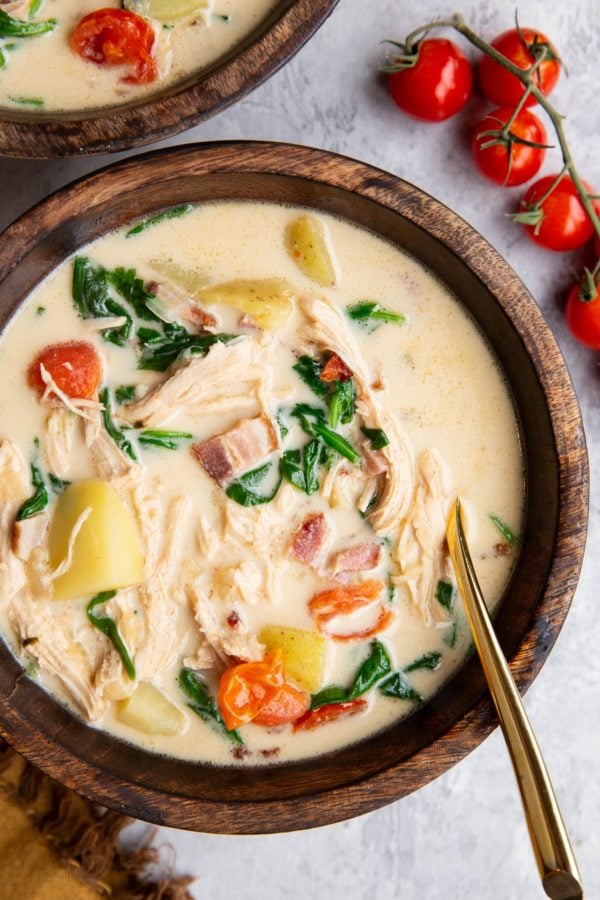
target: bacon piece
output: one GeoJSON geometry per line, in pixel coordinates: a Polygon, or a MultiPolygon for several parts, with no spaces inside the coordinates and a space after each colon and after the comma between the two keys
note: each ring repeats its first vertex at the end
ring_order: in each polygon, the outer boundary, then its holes
{"type": "Polygon", "coordinates": [[[256,417],[242,420],[229,431],[215,437],[201,444],[197,444],[192,447],[193,452],[206,471],[221,487],[225,487],[238,475],[251,468],[262,460],[278,446],[278,437],[271,422],[263,413],[256,417]]]}
{"type": "Polygon", "coordinates": [[[322,370],[320,376],[320,380],[324,382],[345,381],[349,380],[354,375],[352,371],[341,358],[336,353],[332,353],[322,370]]]}
{"type": "Polygon", "coordinates": [[[335,557],[333,562],[334,574],[350,572],[365,571],[376,568],[379,563],[381,554],[381,548],[379,544],[371,542],[355,545],[339,552],[335,557]]]}
{"type": "Polygon", "coordinates": [[[182,317],[191,322],[199,327],[201,331],[206,331],[211,332],[217,327],[217,321],[216,317],[202,308],[198,304],[193,304],[186,308],[182,317]]]}
{"type": "Polygon", "coordinates": [[[329,527],[323,513],[317,513],[306,518],[294,534],[290,547],[291,554],[305,564],[314,566],[321,556],[330,533],[329,527]]]}

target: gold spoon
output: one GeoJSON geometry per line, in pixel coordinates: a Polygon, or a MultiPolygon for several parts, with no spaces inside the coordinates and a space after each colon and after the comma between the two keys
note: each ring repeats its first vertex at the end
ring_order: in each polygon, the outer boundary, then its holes
{"type": "Polygon", "coordinates": [[[476,576],[465,536],[460,500],[457,500],[451,511],[447,527],[447,541],[459,589],[490,692],[492,696],[511,758],[520,792],[530,836],[545,893],[553,900],[581,900],[583,893],[579,871],[548,773],[514,681],[495,634],[476,576]]]}

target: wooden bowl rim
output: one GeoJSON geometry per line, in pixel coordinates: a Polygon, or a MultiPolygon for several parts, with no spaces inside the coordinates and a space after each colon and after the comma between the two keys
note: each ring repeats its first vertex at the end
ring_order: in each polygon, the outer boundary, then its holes
{"type": "MultiPolygon", "coordinates": [[[[515,272],[488,242],[454,212],[407,181],[362,162],[314,148],[271,142],[220,141],[160,150],[122,161],[67,185],[25,213],[0,236],[0,283],[27,253],[78,210],[78,193],[84,186],[99,205],[119,192],[124,172],[130,182],[136,175],[148,181],[159,172],[165,181],[176,178],[184,164],[193,166],[193,175],[233,173],[288,176],[362,195],[416,224],[457,255],[497,301],[525,346],[540,382],[551,423],[559,469],[558,510],[555,550],[540,600],[509,664],[521,693],[525,692],[542,667],[568,614],[582,564],[587,529],[589,473],[582,419],[570,376],[555,339],[537,305],[515,272]],[[436,213],[433,226],[424,218],[423,201],[436,213]],[[470,236],[466,249],[456,236],[459,227],[470,236]],[[408,191],[413,203],[401,203],[397,194],[408,191]],[[510,298],[510,289],[518,287],[519,304],[510,298]],[[578,520],[569,520],[570,507],[579,510],[578,520]],[[59,222],[47,223],[59,208],[59,222]],[[529,659],[526,645],[537,652],[529,659]],[[560,423],[569,421],[568,432],[560,423]],[[548,617],[553,625],[548,633],[548,617]]],[[[438,777],[482,742],[498,724],[488,694],[441,736],[409,758],[337,788],[277,801],[204,801],[126,782],[70,752],[10,706],[10,696],[0,696],[0,733],[16,750],[51,777],[92,800],[135,817],[174,827],[218,833],[263,833],[288,831],[328,824],[360,815],[393,801],[438,777]]]]}
{"type": "Polygon", "coordinates": [[[331,14],[339,0],[280,0],[279,4],[253,32],[207,68],[137,102],[97,110],[54,112],[34,115],[30,112],[0,106],[0,156],[35,159],[74,157],[120,152],[159,141],[186,130],[220,112],[259,86],[295,55],[331,14]]]}

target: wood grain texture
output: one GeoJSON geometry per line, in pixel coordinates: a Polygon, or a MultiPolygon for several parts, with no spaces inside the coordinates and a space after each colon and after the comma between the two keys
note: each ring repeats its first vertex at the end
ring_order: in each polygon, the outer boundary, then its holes
{"type": "MultiPolygon", "coordinates": [[[[527,472],[526,523],[521,551],[495,620],[499,638],[521,691],[528,687],[546,659],[567,614],[581,566],[587,526],[588,467],[581,417],[566,366],[540,311],[514,272],[487,242],[453,212],[408,183],[370,166],[323,151],[288,145],[236,142],[195,145],[149,154],[116,165],[66,187],[31,210],[0,237],[0,327],[5,323],[37,281],[84,243],[139,216],[172,204],[218,199],[250,199],[302,204],[337,214],[366,227],[411,253],[447,284],[474,317],[505,371],[520,421],[527,472]]],[[[6,648],[0,644],[0,732],[20,752],[53,777],[90,798],[148,821],[194,830],[233,833],[263,833],[313,827],[368,812],[421,787],[461,759],[488,735],[496,721],[478,662],[472,657],[437,695],[396,726],[360,744],[312,760],[269,767],[217,768],[154,756],[85,726],[28,679],[6,648]]]]}
{"type": "Polygon", "coordinates": [[[295,54],[327,18],[340,0],[280,0],[273,11],[255,31],[220,59],[184,80],[140,101],[99,110],[34,114],[29,110],[0,108],[0,156],[27,158],[71,157],[109,153],[126,150],[161,140],[190,128],[226,108],[260,85],[295,54]]]}

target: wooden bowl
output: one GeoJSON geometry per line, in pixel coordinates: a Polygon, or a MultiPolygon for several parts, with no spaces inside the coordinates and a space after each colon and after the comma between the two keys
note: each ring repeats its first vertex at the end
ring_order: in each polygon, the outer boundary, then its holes
{"type": "Polygon", "coordinates": [[[112,153],[155,142],[188,129],[226,108],[260,85],[294,55],[315,32],[336,6],[339,0],[279,0],[270,15],[250,35],[213,63],[183,80],[139,101],[102,109],[34,114],[30,111],[0,107],[0,156],[27,158],[69,157],[112,153]]]}
{"type": "MultiPolygon", "coordinates": [[[[521,691],[527,688],[542,666],[567,615],[581,565],[587,525],[588,467],[580,412],[565,363],[539,309],[515,273],[490,245],[457,215],[409,183],[370,166],[323,151],[281,144],[235,142],[196,145],[150,154],[115,165],[64,188],[28,212],[0,237],[0,328],[40,279],[87,241],[166,205],[217,199],[267,200],[304,205],[335,214],[368,228],[412,254],[447,285],[471,313],[496,354],[510,384],[521,425],[527,471],[527,506],[522,550],[496,617],[497,633],[521,691]]],[[[232,833],[278,832],[327,824],[375,809],[423,786],[467,755],[497,724],[477,659],[471,658],[435,697],[390,729],[359,744],[306,761],[269,767],[219,768],[153,755],[85,725],[24,675],[20,665],[0,641],[0,734],[31,762],[67,786],[107,806],[152,822],[201,831],[232,833]]]]}

